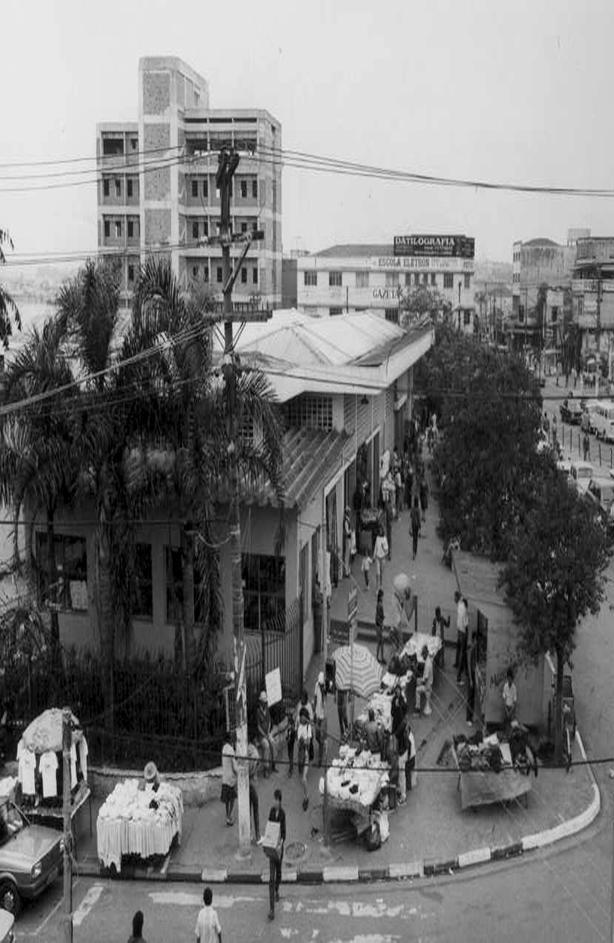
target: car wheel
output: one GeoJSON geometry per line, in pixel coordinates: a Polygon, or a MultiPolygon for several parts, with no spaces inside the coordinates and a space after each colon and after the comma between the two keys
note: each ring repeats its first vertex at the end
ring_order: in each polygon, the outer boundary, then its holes
{"type": "Polygon", "coordinates": [[[17,917],[21,910],[21,898],[15,885],[9,881],[5,881],[0,884],[0,907],[17,917]]]}

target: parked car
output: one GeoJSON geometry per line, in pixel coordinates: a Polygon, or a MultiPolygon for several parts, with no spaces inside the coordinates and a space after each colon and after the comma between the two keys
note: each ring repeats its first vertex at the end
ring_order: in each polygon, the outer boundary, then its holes
{"type": "Polygon", "coordinates": [[[589,483],[586,494],[594,503],[599,508],[602,519],[606,525],[609,534],[614,534],[614,480],[610,477],[598,477],[592,479],[589,483]]]}
{"type": "Polygon", "coordinates": [[[581,421],[582,413],[582,408],[580,404],[577,400],[569,400],[565,399],[560,407],[560,412],[561,420],[570,424],[579,425],[581,421]]]}
{"type": "Polygon", "coordinates": [[[14,920],[14,916],[6,911],[4,910],[0,910],[0,943],[14,943],[15,937],[13,932],[14,920]]]}
{"type": "Polygon", "coordinates": [[[585,399],[581,401],[581,407],[583,411],[581,419],[581,428],[583,432],[595,433],[596,429],[595,418],[597,409],[600,404],[599,400],[587,400],[585,399]]]}
{"type": "Polygon", "coordinates": [[[50,828],[32,824],[14,803],[7,799],[0,799],[0,907],[15,916],[20,912],[23,899],[32,899],[40,895],[44,889],[55,881],[62,869],[64,844],[62,835],[50,828]]]}
{"type": "Polygon", "coordinates": [[[587,491],[590,481],[594,476],[594,471],[593,467],[590,463],[577,461],[571,463],[570,472],[570,477],[572,482],[578,491],[583,494],[587,491]]]}

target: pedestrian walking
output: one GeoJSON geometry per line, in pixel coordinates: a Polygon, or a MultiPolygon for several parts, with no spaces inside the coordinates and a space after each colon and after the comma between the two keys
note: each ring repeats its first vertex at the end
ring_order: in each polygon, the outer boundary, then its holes
{"type": "Polygon", "coordinates": [[[418,541],[421,529],[421,522],[420,509],[418,505],[418,500],[414,499],[413,505],[411,510],[410,519],[410,530],[412,538],[412,549],[413,559],[417,558],[416,557],[418,546],[418,541]]]}
{"type": "Polygon", "coordinates": [[[369,589],[369,578],[370,570],[372,559],[369,553],[365,550],[362,555],[361,568],[363,575],[366,589],[369,589]]]}
{"type": "Polygon", "coordinates": [[[296,725],[294,711],[287,711],[287,718],[286,737],[288,761],[288,778],[292,777],[294,765],[294,748],[296,740],[296,725]]]}
{"type": "Polygon", "coordinates": [[[466,671],[467,641],[468,614],[466,604],[459,591],[457,590],[454,595],[457,608],[457,616],[456,625],[457,631],[456,652],[456,656],[454,665],[457,669],[457,683],[461,684],[464,683],[462,676],[466,671]]]}
{"type": "Polygon", "coordinates": [[[428,646],[424,645],[421,652],[424,667],[422,677],[418,679],[416,686],[415,697],[415,713],[420,714],[421,694],[425,694],[425,699],[424,714],[428,716],[432,713],[431,701],[433,682],[433,664],[432,659],[429,653],[428,646]]]}
{"type": "Polygon", "coordinates": [[[475,707],[476,681],[477,653],[477,632],[473,631],[468,647],[467,662],[468,688],[467,693],[466,722],[472,727],[475,707]]]}
{"type": "Polygon", "coordinates": [[[385,502],[384,508],[385,528],[387,548],[387,558],[389,562],[391,559],[392,533],[392,525],[395,514],[395,504],[392,503],[392,499],[385,502]]]}
{"type": "Polygon", "coordinates": [[[142,934],[144,919],[143,911],[139,910],[133,915],[132,926],[132,933],[127,942],[128,943],[146,943],[146,941],[142,934]]]}
{"type": "Polygon", "coordinates": [[[351,564],[352,534],[351,510],[346,506],[343,521],[343,578],[351,576],[350,562],[351,564]]]}
{"type": "Polygon", "coordinates": [[[422,522],[426,522],[426,511],[428,508],[428,487],[425,474],[424,473],[420,481],[419,490],[420,507],[422,512],[422,522]]]}
{"type": "Polygon", "coordinates": [[[378,662],[385,663],[384,636],[384,596],[383,589],[378,590],[375,617],[376,635],[377,639],[376,658],[378,662]]]}
{"type": "Polygon", "coordinates": [[[445,668],[445,641],[444,632],[450,625],[450,617],[446,618],[441,614],[441,609],[438,605],[435,610],[435,615],[432,626],[432,635],[440,637],[441,643],[441,647],[436,658],[436,662],[441,669],[445,668]]]}
{"type": "Polygon", "coordinates": [[[338,689],[336,694],[338,717],[339,723],[340,739],[345,741],[348,731],[349,725],[347,711],[347,691],[338,689]]]}
{"type": "Polygon", "coordinates": [[[506,674],[506,680],[503,687],[502,694],[503,703],[504,707],[505,723],[506,728],[509,729],[513,720],[515,719],[517,704],[517,689],[514,680],[514,674],[512,668],[508,668],[506,674]]]}
{"type": "Polygon", "coordinates": [[[407,759],[404,772],[406,783],[406,790],[410,791],[415,787],[417,782],[416,761],[416,749],[415,738],[411,727],[408,720],[407,725],[407,732],[408,748],[407,759]]]}
{"type": "Polygon", "coordinates": [[[222,930],[216,910],[212,907],[213,893],[210,887],[206,887],[203,892],[203,902],[204,906],[200,910],[197,918],[195,931],[197,943],[217,943],[222,943],[222,930]]]}
{"type": "Polygon", "coordinates": [[[259,798],[256,784],[260,758],[255,736],[251,735],[248,747],[248,768],[250,809],[254,824],[254,839],[258,845],[262,842],[259,825],[259,798]]]}
{"type": "Polygon", "coordinates": [[[378,535],[375,542],[374,555],[376,569],[377,589],[383,588],[383,576],[385,561],[388,555],[388,544],[384,533],[384,529],[380,524],[378,535]]]}
{"type": "Polygon", "coordinates": [[[260,749],[262,750],[265,778],[268,777],[269,773],[278,771],[275,764],[275,745],[272,735],[272,723],[267,698],[266,691],[262,690],[260,694],[257,715],[257,727],[260,749]]]}
{"type": "Polygon", "coordinates": [[[317,679],[314,691],[314,704],[315,736],[318,747],[318,765],[321,769],[326,752],[327,736],[326,699],[327,695],[324,672],[320,672],[317,679]]]}
{"type": "Polygon", "coordinates": [[[225,804],[226,818],[226,825],[230,826],[234,825],[232,815],[236,797],[237,775],[237,769],[235,752],[230,732],[226,732],[224,739],[224,744],[222,750],[222,780],[221,801],[225,804]]]}
{"type": "Polygon", "coordinates": [[[268,916],[270,920],[273,920],[275,915],[275,902],[279,902],[280,897],[279,890],[281,882],[282,866],[283,856],[286,837],[286,817],[284,809],[282,807],[282,793],[280,789],[276,789],[274,793],[275,804],[270,811],[268,820],[271,822],[278,822],[280,826],[280,852],[279,857],[270,857],[269,894],[269,899],[270,907],[268,916]]]}
{"type": "Polygon", "coordinates": [[[589,436],[587,432],[585,432],[583,438],[583,460],[586,461],[589,459],[590,453],[590,440],[589,436]]]}
{"type": "Polygon", "coordinates": [[[397,748],[399,767],[399,805],[405,805],[407,797],[407,785],[405,771],[409,750],[409,741],[408,724],[405,716],[396,734],[397,748]]]}
{"type": "Polygon", "coordinates": [[[299,722],[297,730],[297,744],[298,752],[297,756],[298,764],[298,771],[303,787],[303,810],[306,811],[308,807],[309,801],[307,785],[307,778],[311,756],[313,749],[313,728],[308,711],[303,707],[300,713],[299,722]]]}

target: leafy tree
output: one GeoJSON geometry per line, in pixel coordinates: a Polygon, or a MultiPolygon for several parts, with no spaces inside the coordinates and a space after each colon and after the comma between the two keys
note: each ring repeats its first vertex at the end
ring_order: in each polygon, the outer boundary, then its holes
{"type": "Polygon", "coordinates": [[[413,321],[428,316],[435,320],[450,313],[451,305],[436,288],[430,288],[425,285],[419,285],[402,293],[400,300],[401,321],[405,327],[413,321]]]}
{"type": "Polygon", "coordinates": [[[565,477],[552,464],[545,466],[537,500],[512,538],[509,557],[501,577],[509,603],[521,627],[520,649],[532,658],[549,651],[556,655],[555,755],[559,762],[562,754],[562,701],[564,666],[569,663],[576,643],[576,628],[587,613],[598,613],[604,594],[603,573],[609,557],[605,527],[591,504],[569,487],[565,477]]]}
{"type": "MultiPolygon", "coordinates": [[[[0,339],[5,349],[9,347],[9,339],[12,334],[12,321],[14,321],[16,327],[21,331],[21,316],[17,305],[12,297],[0,283],[0,339]]],[[[0,264],[4,264],[6,260],[4,252],[4,247],[13,248],[13,244],[8,231],[4,229],[0,228],[0,264]]]]}

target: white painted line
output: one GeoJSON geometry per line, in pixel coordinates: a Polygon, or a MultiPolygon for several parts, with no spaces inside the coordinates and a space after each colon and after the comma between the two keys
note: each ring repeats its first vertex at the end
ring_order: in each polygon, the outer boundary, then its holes
{"type": "Polygon", "coordinates": [[[458,866],[461,868],[480,863],[490,861],[491,855],[490,847],[482,847],[458,855],[458,866]]]}
{"type": "Polygon", "coordinates": [[[201,881],[204,883],[224,883],[227,879],[227,869],[223,868],[220,869],[206,868],[201,871],[201,881]]]}
{"type": "MultiPolygon", "coordinates": [[[[198,893],[175,890],[163,890],[165,891],[150,892],[148,896],[153,904],[158,904],[164,906],[202,907],[203,899],[202,893],[198,893]]],[[[213,907],[220,910],[228,910],[241,903],[254,903],[262,900],[262,896],[231,895],[214,893],[213,898],[213,907]]]]}
{"type": "Polygon", "coordinates": [[[411,863],[390,864],[388,868],[389,874],[391,878],[399,878],[422,877],[424,872],[423,862],[409,862],[411,863]]]}
{"type": "Polygon", "coordinates": [[[324,883],[338,881],[358,881],[358,866],[326,866],[323,870],[323,879],[324,883]]]}
{"type": "Polygon", "coordinates": [[[94,884],[89,889],[85,895],[81,903],[73,915],[73,923],[74,927],[79,927],[95,906],[102,894],[105,886],[101,884],[94,884]]]}

